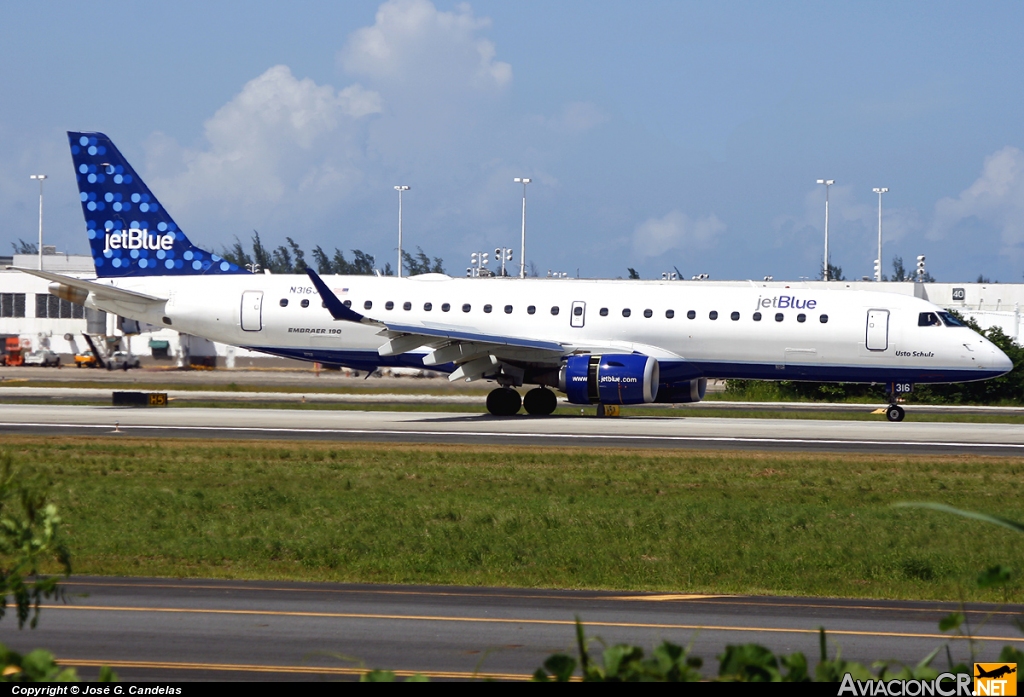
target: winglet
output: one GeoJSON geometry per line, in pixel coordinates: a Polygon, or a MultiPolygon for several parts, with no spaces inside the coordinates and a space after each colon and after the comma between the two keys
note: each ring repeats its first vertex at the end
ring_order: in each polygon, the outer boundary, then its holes
{"type": "Polygon", "coordinates": [[[306,272],[314,285],[327,308],[335,320],[355,322],[364,322],[365,317],[344,305],[312,268],[307,267],[306,272]]]}

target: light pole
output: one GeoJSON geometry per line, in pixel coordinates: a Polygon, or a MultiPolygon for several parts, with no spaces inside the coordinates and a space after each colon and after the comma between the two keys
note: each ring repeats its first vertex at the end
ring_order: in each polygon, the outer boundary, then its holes
{"type": "Polygon", "coordinates": [[[39,181],[39,228],[38,257],[38,264],[39,270],[43,270],[43,260],[42,256],[43,252],[43,182],[48,176],[40,173],[35,175],[30,175],[30,179],[39,181]]]}
{"type": "Polygon", "coordinates": [[[835,183],[835,180],[818,179],[817,183],[826,186],[825,222],[824,266],[823,279],[829,282],[829,255],[828,251],[829,231],[829,187],[835,183]]]}
{"type": "Polygon", "coordinates": [[[882,270],[882,195],[888,191],[888,188],[874,188],[873,192],[878,194],[878,248],[877,267],[875,273],[875,278],[876,282],[881,282],[882,270]]]}
{"type": "Polygon", "coordinates": [[[398,245],[398,258],[397,277],[401,278],[403,269],[402,236],[402,193],[409,190],[411,187],[404,185],[397,185],[393,187],[399,193],[399,205],[398,230],[399,234],[398,245]]]}
{"type": "Polygon", "coordinates": [[[500,275],[505,278],[506,274],[506,262],[513,260],[513,250],[509,248],[500,247],[495,249],[495,261],[500,260],[501,266],[501,271],[500,275]]]}
{"type": "Polygon", "coordinates": [[[526,202],[526,185],[533,181],[529,178],[524,178],[516,177],[513,182],[523,184],[522,217],[521,259],[520,264],[521,268],[520,273],[520,278],[525,278],[525,224],[526,202]]]}
{"type": "Polygon", "coordinates": [[[471,265],[467,270],[467,276],[472,277],[479,277],[484,275],[485,268],[489,262],[489,255],[485,252],[473,252],[471,255],[471,265]]]}

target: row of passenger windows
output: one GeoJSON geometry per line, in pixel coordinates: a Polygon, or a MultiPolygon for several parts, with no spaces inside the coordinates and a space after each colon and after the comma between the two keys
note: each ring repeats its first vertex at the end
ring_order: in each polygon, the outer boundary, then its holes
{"type": "MultiPolygon", "coordinates": [[[[730,320],[737,321],[741,319],[741,313],[735,311],[730,314],[730,320]]],[[[761,312],[754,312],[750,317],[755,321],[761,321],[763,317],[761,312]]],[[[392,311],[395,307],[394,301],[387,301],[384,306],[385,310],[392,311]]],[[[711,320],[717,320],[719,316],[718,311],[710,311],[707,317],[711,320]]],[[[550,314],[556,316],[560,314],[560,306],[551,306],[550,314]]],[[[440,307],[442,312],[448,312],[452,309],[450,303],[443,303],[440,307]]],[[[433,305],[430,301],[423,304],[423,310],[429,312],[433,310],[433,305]]],[[[469,313],[472,308],[471,304],[466,303],[461,306],[463,313],[469,313]]],[[[494,310],[492,304],[484,304],[483,313],[490,313],[494,310]]],[[[807,314],[801,313],[796,316],[798,322],[802,323],[807,320],[807,314]]],[[[828,314],[821,314],[818,319],[821,324],[828,323],[828,314]]],[[[575,316],[581,316],[584,308],[577,306],[572,311],[575,316]]],[[[632,313],[631,309],[625,307],[621,312],[623,317],[630,317],[632,313]]],[[[653,317],[653,310],[647,308],[642,312],[645,318],[653,317]]],[[[372,310],[373,302],[368,300],[363,303],[364,310],[372,310]]],[[[665,317],[671,319],[675,317],[675,311],[670,309],[665,311],[665,317]]],[[[601,317],[609,316],[609,308],[600,308],[599,313],[601,317]]],[[[775,313],[774,318],[776,322],[784,321],[784,313],[775,313]]],[[[505,314],[512,314],[514,307],[506,304],[503,309],[505,314]]],[[[535,314],[537,309],[533,304],[526,308],[529,315],[535,314]]],[[[692,320],[696,318],[696,311],[691,310],[686,313],[687,318],[692,320]]],[[[404,302],[402,308],[407,311],[412,310],[412,302],[404,302]]],[[[289,303],[288,298],[282,298],[280,302],[281,307],[287,307],[289,303]]],[[[302,308],[308,307],[310,302],[307,298],[300,302],[302,308]]],[[[352,306],[351,300],[347,300],[343,303],[347,308],[352,306]]]]}

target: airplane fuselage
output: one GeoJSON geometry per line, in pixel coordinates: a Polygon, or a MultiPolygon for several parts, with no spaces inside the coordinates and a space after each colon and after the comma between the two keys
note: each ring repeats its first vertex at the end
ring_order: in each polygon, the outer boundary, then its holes
{"type": "MultiPolygon", "coordinates": [[[[957,382],[990,378],[1007,371],[1005,355],[983,337],[965,327],[920,324],[922,313],[938,313],[942,310],[922,299],[890,293],[799,288],[721,287],[682,282],[509,278],[467,279],[432,274],[416,277],[324,276],[325,283],[354,310],[380,321],[458,326],[489,335],[511,335],[562,343],[568,350],[641,353],[659,360],[662,384],[702,377],[863,382],[957,382]]],[[[101,309],[226,343],[286,357],[366,368],[373,366],[423,366],[424,348],[386,357],[377,353],[383,341],[379,327],[334,320],[306,275],[247,275],[179,277],[163,276],[100,282],[168,299],[163,308],[142,308],[123,303],[103,303],[101,309]]]]}

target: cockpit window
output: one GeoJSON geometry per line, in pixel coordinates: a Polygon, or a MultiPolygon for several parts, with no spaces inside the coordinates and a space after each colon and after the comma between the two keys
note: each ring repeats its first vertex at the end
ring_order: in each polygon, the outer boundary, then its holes
{"type": "Polygon", "coordinates": [[[922,327],[931,326],[942,326],[942,323],[936,314],[931,312],[923,312],[919,313],[918,326],[922,327]]]}
{"type": "Polygon", "coordinates": [[[965,323],[950,313],[946,312],[938,312],[939,315],[946,326],[957,327],[963,327],[967,326],[965,323]]]}

